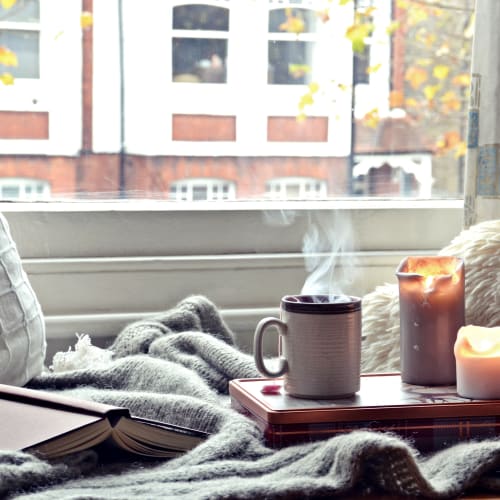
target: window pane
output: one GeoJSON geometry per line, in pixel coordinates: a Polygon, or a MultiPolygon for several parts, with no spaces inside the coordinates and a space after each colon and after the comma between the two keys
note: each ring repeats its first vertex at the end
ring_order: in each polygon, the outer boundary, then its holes
{"type": "Polygon", "coordinates": [[[6,47],[17,55],[18,66],[6,66],[0,63],[0,73],[5,72],[11,73],[14,77],[21,78],[39,78],[40,73],[39,64],[39,32],[15,30],[17,31],[4,30],[0,30],[0,46],[6,47]]]}
{"type": "Polygon", "coordinates": [[[316,31],[316,24],[318,21],[318,14],[316,11],[307,9],[276,9],[270,11],[269,18],[269,33],[294,32],[308,33],[316,31]]]}
{"type": "Polygon", "coordinates": [[[226,74],[225,63],[227,52],[227,40],[188,38],[173,38],[172,55],[173,64],[172,73],[173,82],[191,82],[214,83],[222,83],[226,82],[226,74]]]}
{"type": "Polygon", "coordinates": [[[13,7],[9,8],[5,8],[0,5],[0,21],[31,22],[38,22],[40,18],[39,9],[39,0],[17,0],[13,7]]]}
{"type": "Polygon", "coordinates": [[[302,85],[311,81],[310,69],[311,55],[314,45],[312,42],[290,41],[271,41],[268,46],[269,48],[269,62],[268,83],[275,84],[289,84],[302,85]]]}
{"type": "Polygon", "coordinates": [[[454,198],[463,195],[474,7],[474,0],[435,0],[320,2],[311,0],[269,1],[213,0],[189,4],[178,2],[152,2],[141,11],[137,2],[122,2],[122,20],[116,2],[18,2],[12,8],[0,10],[0,178],[30,178],[48,182],[50,190],[32,185],[20,194],[80,198],[149,198],[179,201],[240,199],[255,200],[277,196],[298,198],[381,197],[454,198]],[[93,23],[78,33],[83,5],[92,11],[93,23]],[[10,65],[7,48],[14,53],[20,65],[10,65]],[[122,33],[108,28],[121,25],[122,33]]]}
{"type": "Polygon", "coordinates": [[[185,6],[178,6],[174,8],[173,21],[173,29],[195,30],[229,31],[229,13],[228,9],[202,5],[187,5],[185,6]]]}

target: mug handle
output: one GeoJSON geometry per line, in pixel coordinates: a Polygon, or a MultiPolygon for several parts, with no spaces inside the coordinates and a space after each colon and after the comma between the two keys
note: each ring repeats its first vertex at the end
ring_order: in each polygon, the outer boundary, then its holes
{"type": "Polygon", "coordinates": [[[262,342],[264,333],[267,328],[274,326],[281,335],[285,335],[287,330],[286,324],[278,318],[269,317],[267,318],[263,318],[257,325],[254,337],[254,359],[257,368],[260,373],[268,377],[279,377],[285,374],[288,370],[288,364],[285,358],[280,356],[278,369],[274,371],[269,370],[265,365],[263,355],[263,347],[262,342]]]}

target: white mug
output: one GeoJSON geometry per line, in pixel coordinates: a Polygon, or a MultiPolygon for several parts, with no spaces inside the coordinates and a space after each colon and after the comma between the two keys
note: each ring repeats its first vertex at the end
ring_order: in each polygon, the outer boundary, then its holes
{"type": "Polygon", "coordinates": [[[345,296],[330,297],[326,295],[291,295],[281,298],[280,319],[272,317],[262,319],[257,325],[254,338],[254,357],[257,368],[262,375],[273,378],[284,376],[284,389],[290,395],[302,398],[319,399],[330,399],[351,396],[360,389],[361,339],[361,299],[357,297],[345,296]],[[263,354],[263,338],[266,328],[275,327],[279,333],[279,367],[274,371],[265,366],[263,354]]]}

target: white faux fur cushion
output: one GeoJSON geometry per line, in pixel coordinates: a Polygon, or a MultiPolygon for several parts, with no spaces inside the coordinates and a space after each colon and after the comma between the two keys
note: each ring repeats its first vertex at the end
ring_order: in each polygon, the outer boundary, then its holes
{"type": "MultiPolygon", "coordinates": [[[[500,325],[500,219],[481,223],[461,232],[450,244],[441,250],[438,254],[464,258],[465,272],[466,324],[471,324],[490,327],[500,325]]],[[[363,313],[363,325],[362,371],[366,373],[373,372],[396,372],[400,370],[399,351],[399,295],[397,283],[382,285],[363,297],[362,307],[363,313]]]]}
{"type": "Polygon", "coordinates": [[[0,213],[0,383],[22,386],[31,379],[43,370],[46,349],[45,324],[40,305],[24,270],[15,244],[11,236],[7,221],[4,216],[0,213]]]}

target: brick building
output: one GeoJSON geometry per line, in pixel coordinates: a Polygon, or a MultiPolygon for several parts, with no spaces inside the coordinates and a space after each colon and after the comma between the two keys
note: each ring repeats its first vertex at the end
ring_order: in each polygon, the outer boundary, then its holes
{"type": "Polygon", "coordinates": [[[0,45],[9,43],[20,53],[18,68],[0,67],[0,72],[10,70],[16,78],[13,86],[0,86],[0,194],[1,198],[95,197],[146,197],[181,200],[276,198],[325,198],[330,196],[395,194],[429,196],[432,180],[431,151],[410,119],[392,115],[388,106],[389,89],[403,85],[399,61],[403,42],[398,36],[390,40],[384,29],[392,14],[390,1],[372,13],[376,28],[364,54],[354,57],[344,31],[352,21],[352,7],[339,6],[327,24],[317,17],[316,2],[304,0],[300,5],[279,1],[243,2],[224,0],[193,4],[183,1],[149,0],[141,6],[131,0],[30,0],[18,12],[0,15],[0,45]],[[297,120],[298,104],[311,82],[324,82],[304,120],[297,120]],[[384,117],[375,129],[363,125],[359,117],[376,105],[384,117]],[[290,15],[303,20],[304,28],[300,35],[282,29],[290,15]],[[82,12],[92,13],[93,25],[82,30],[78,24],[82,12]],[[335,64],[324,65],[319,60],[335,46],[335,64]],[[368,76],[366,66],[382,62],[384,69],[368,76]],[[350,83],[355,79],[355,115],[351,111],[350,83]],[[331,90],[325,82],[343,82],[331,90]]]}

